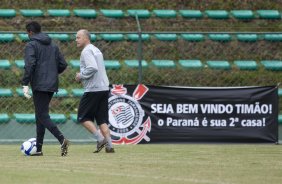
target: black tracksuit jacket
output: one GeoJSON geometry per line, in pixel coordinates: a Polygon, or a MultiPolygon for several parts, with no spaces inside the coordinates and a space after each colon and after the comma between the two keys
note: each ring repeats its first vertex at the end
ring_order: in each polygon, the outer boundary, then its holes
{"type": "Polygon", "coordinates": [[[52,42],[51,38],[45,33],[39,33],[31,36],[30,41],[26,44],[25,49],[25,54],[24,58],[25,64],[24,71],[24,75],[22,79],[22,85],[27,85],[30,83],[33,92],[34,91],[57,92],[59,83],[58,75],[64,71],[67,67],[67,64],[63,56],[60,52],[58,46],[52,42]]]}

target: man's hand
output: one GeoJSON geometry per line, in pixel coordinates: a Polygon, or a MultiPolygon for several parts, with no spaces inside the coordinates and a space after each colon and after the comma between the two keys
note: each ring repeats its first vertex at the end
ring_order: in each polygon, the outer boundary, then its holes
{"type": "Polygon", "coordinates": [[[27,86],[23,86],[23,93],[26,98],[29,99],[31,98],[31,95],[29,95],[29,87],[27,86]]]}
{"type": "Polygon", "coordinates": [[[76,80],[78,82],[82,81],[81,80],[80,75],[80,73],[76,73],[75,81],[76,80]]]}

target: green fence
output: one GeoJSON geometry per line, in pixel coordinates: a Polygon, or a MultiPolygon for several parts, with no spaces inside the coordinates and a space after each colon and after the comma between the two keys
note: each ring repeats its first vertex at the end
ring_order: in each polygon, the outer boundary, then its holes
{"type": "MultiPolygon", "coordinates": [[[[251,86],[276,85],[282,81],[282,32],[275,32],[271,30],[267,32],[246,32],[240,30],[251,30],[245,25],[250,25],[252,31],[259,23],[264,31],[270,25],[277,30],[275,26],[282,24],[276,22],[281,19],[269,20],[257,20],[249,21],[219,20],[208,17],[201,19],[178,18],[164,21],[158,17],[154,17],[144,20],[134,19],[134,17],[127,17],[122,19],[110,19],[100,16],[99,23],[95,19],[67,18],[58,18],[42,17],[38,19],[44,23],[51,32],[47,32],[57,44],[64,55],[69,65],[68,69],[60,76],[60,89],[53,99],[50,105],[51,117],[72,140],[81,141],[91,140],[91,136],[75,122],[79,99],[83,93],[82,86],[74,81],[75,73],[79,71],[79,64],[80,50],[76,48],[75,37],[75,31],[68,32],[64,30],[77,30],[79,26],[69,27],[74,23],[89,24],[92,43],[103,52],[108,75],[111,84],[136,84],[140,82],[150,85],[194,86],[198,87],[205,86],[251,86]],[[229,23],[236,25],[243,25],[237,31],[227,32],[217,31],[229,23]],[[208,28],[217,32],[207,32],[199,26],[209,24],[208,28]],[[110,32],[112,27],[127,31],[110,32]],[[101,30],[98,25],[102,26],[106,31],[94,32],[90,30],[101,30]],[[64,23],[56,28],[56,22],[64,23]],[[48,27],[47,25],[53,20],[55,23],[48,27]],[[194,28],[199,28],[198,31],[188,31],[194,28]],[[159,23],[161,29],[155,29],[159,23]],[[164,30],[168,30],[155,32],[150,30],[164,30]]],[[[16,29],[17,24],[13,24],[13,27],[9,27],[0,33],[0,142],[15,141],[33,137],[35,133],[33,104],[32,100],[28,100],[23,97],[20,83],[23,72],[24,63],[23,58],[25,45],[28,40],[27,35],[21,31],[8,31],[16,29]]],[[[282,101],[280,97],[280,114],[282,114],[282,101]]],[[[48,133],[46,139],[55,140],[48,133]]],[[[15,20],[21,22],[23,17],[16,17],[15,20]]],[[[19,30],[23,30],[23,24],[19,24],[19,30]]],[[[3,19],[4,24],[12,20],[3,19]]],[[[282,89],[278,94],[282,96],[282,89]]]]}

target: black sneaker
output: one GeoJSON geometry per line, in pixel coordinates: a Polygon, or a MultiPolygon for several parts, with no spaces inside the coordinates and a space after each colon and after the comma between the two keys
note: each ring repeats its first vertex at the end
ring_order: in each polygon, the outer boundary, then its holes
{"type": "Polygon", "coordinates": [[[29,156],[43,156],[43,152],[37,152],[31,155],[29,156]]]}
{"type": "Polygon", "coordinates": [[[106,139],[104,138],[103,140],[97,143],[97,147],[96,151],[92,152],[95,153],[99,153],[108,143],[106,139]]]}
{"type": "Polygon", "coordinates": [[[68,149],[70,142],[68,139],[64,139],[63,144],[61,146],[61,156],[67,156],[68,152],[68,149]]]}
{"type": "Polygon", "coordinates": [[[114,148],[106,147],[105,150],[106,153],[115,153],[115,152],[114,148]]]}

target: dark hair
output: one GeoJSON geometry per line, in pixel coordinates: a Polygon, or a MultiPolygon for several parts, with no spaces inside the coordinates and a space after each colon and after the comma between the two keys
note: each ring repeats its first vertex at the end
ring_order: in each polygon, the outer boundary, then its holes
{"type": "Polygon", "coordinates": [[[27,32],[40,33],[41,31],[41,26],[38,22],[34,21],[27,23],[26,28],[27,32]]]}

